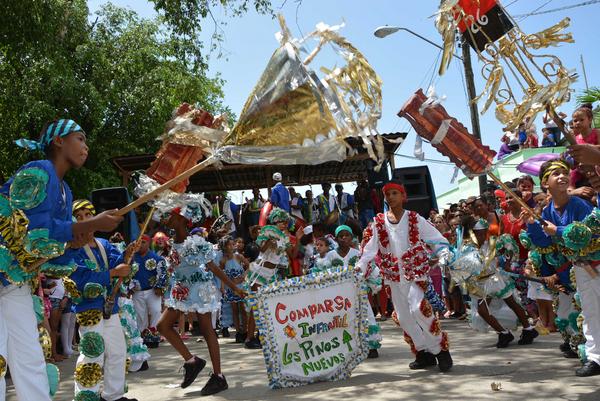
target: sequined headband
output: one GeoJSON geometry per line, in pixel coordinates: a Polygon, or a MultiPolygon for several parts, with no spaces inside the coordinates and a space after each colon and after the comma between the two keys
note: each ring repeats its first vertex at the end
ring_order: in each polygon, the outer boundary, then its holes
{"type": "Polygon", "coordinates": [[[544,172],[543,176],[541,178],[541,182],[542,182],[546,181],[549,176],[555,171],[559,169],[565,169],[568,173],[570,170],[570,168],[567,163],[561,160],[555,160],[551,162],[550,163],[550,164],[544,172]]]}
{"type": "Polygon", "coordinates": [[[85,209],[89,210],[94,216],[96,213],[94,205],[88,200],[86,199],[81,199],[73,202],[72,211],[74,215],[78,210],[85,209]]]}

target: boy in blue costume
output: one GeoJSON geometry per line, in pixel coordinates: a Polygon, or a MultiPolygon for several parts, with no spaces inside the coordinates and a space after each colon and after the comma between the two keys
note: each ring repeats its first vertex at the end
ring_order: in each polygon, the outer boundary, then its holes
{"type": "MultiPolygon", "coordinates": [[[[75,307],[76,316],[79,324],[80,342],[80,354],[77,361],[74,375],[75,383],[75,401],[86,400],[126,401],[130,399],[123,396],[126,391],[125,379],[126,365],[126,346],[124,332],[120,322],[118,300],[114,302],[110,318],[103,318],[103,312],[106,299],[113,291],[112,279],[116,277],[127,277],[131,271],[129,265],[123,263],[125,256],[115,246],[103,238],[95,238],[91,232],[87,242],[82,248],[70,251],[78,267],[71,277],[77,288],[75,307]],[[100,383],[104,378],[102,398],[100,396],[100,383]]],[[[79,223],[94,218],[95,209],[88,200],[79,200],[74,203],[73,214],[79,223]]]]}
{"type": "MultiPolygon", "coordinates": [[[[552,200],[544,209],[541,217],[547,223],[544,227],[525,211],[523,217],[528,219],[528,233],[534,245],[540,248],[556,247],[557,251],[549,261],[549,253],[546,257],[546,262],[556,259],[560,263],[543,263],[541,275],[545,277],[546,285],[551,288],[563,287],[576,284],[570,282],[569,277],[574,275],[577,288],[581,301],[581,312],[584,318],[583,325],[583,330],[585,337],[585,352],[587,360],[582,367],[576,370],[576,376],[590,376],[600,374],[600,278],[597,272],[593,275],[595,267],[589,266],[589,257],[583,249],[578,252],[580,256],[571,261],[561,260],[561,254],[568,254],[573,247],[569,243],[569,230],[567,226],[574,222],[582,222],[593,210],[592,205],[577,197],[568,195],[570,168],[564,160],[553,160],[543,164],[540,171],[540,180],[542,187],[546,188],[552,196],[552,200]]],[[[559,318],[566,318],[557,312],[559,318]]],[[[559,313],[561,308],[559,304],[559,313]]]]}
{"type": "Polygon", "coordinates": [[[133,301],[137,315],[138,329],[142,332],[149,327],[156,328],[161,315],[161,302],[166,282],[167,268],[165,259],[149,249],[151,241],[149,235],[143,235],[141,241],[139,250],[134,255],[133,261],[140,267],[134,277],[135,287],[133,295],[133,301]]]}
{"type": "Polygon", "coordinates": [[[41,401],[50,400],[44,357],[38,338],[37,322],[34,311],[29,280],[37,276],[39,271],[58,275],[68,274],[73,267],[70,257],[63,255],[66,242],[76,247],[86,233],[96,231],[112,231],[123,218],[114,215],[114,211],[107,211],[84,223],[73,223],[71,217],[72,194],[69,187],[63,180],[66,173],[73,168],[81,168],[87,157],[86,135],[78,124],[71,120],[64,119],[51,122],[42,129],[39,141],[21,139],[16,143],[25,149],[43,151],[48,159],[34,161],[26,164],[1,188],[0,229],[0,401],[5,400],[5,384],[4,375],[7,364],[10,368],[18,399],[22,401],[41,401]],[[40,259],[49,259],[39,267],[36,261],[40,259]]]}

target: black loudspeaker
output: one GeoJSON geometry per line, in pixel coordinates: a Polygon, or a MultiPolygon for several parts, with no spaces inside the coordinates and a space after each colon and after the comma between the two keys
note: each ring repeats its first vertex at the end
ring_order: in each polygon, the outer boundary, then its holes
{"type": "Polygon", "coordinates": [[[376,163],[372,160],[370,158],[367,162],[367,176],[370,189],[371,188],[381,188],[385,183],[389,181],[388,165],[387,162],[382,165],[379,171],[375,171],[374,167],[375,167],[376,163]]]}
{"type": "MultiPolygon", "coordinates": [[[[130,199],[128,191],[125,187],[114,187],[110,188],[104,188],[92,191],[91,200],[96,210],[96,213],[100,213],[107,210],[122,208],[128,204],[130,199]]],[[[128,244],[131,240],[131,219],[129,212],[114,232],[120,232],[124,237],[128,244]]],[[[104,233],[98,232],[94,235],[104,238],[108,238],[114,233],[104,233]]]]}
{"type": "Polygon", "coordinates": [[[417,167],[398,168],[393,170],[393,179],[398,180],[404,185],[406,190],[408,199],[404,206],[408,210],[414,210],[427,219],[431,209],[437,209],[437,203],[434,189],[429,170],[427,166],[419,166],[417,167]]]}

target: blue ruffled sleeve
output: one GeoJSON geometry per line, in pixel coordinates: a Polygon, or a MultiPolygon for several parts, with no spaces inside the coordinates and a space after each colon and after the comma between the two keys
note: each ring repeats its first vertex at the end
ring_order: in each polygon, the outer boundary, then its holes
{"type": "Polygon", "coordinates": [[[545,233],[540,223],[537,221],[531,224],[527,223],[527,231],[530,237],[533,244],[538,247],[547,247],[553,244],[552,238],[545,233]]]}
{"type": "MultiPolygon", "coordinates": [[[[47,160],[41,160],[28,163],[22,167],[15,176],[23,173],[28,169],[36,175],[48,177],[45,188],[39,186],[39,179],[34,183],[33,179],[17,181],[16,187],[10,188],[12,204],[13,192],[17,192],[22,197],[30,197],[35,199],[34,207],[29,207],[31,203],[24,202],[18,205],[25,213],[29,220],[28,230],[40,228],[45,228],[49,230],[49,237],[59,242],[67,242],[72,240],[72,220],[71,216],[72,196],[69,186],[63,180],[62,185],[56,174],[53,164],[47,160]]],[[[14,177],[5,185],[10,187],[15,179],[14,177]]]]}

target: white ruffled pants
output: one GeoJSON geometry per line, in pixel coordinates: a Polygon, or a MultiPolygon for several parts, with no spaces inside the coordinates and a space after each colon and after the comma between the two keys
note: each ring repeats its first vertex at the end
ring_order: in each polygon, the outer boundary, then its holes
{"type": "MultiPolygon", "coordinates": [[[[48,381],[44,356],[38,337],[37,320],[35,315],[30,287],[26,285],[20,286],[11,285],[0,288],[0,357],[4,358],[10,368],[12,380],[15,386],[18,401],[50,401],[48,381]]],[[[4,401],[6,396],[6,385],[4,375],[0,375],[0,401],[4,401]]]]}
{"type": "MultiPolygon", "coordinates": [[[[80,326],[79,333],[82,338],[86,332],[97,332],[104,338],[104,352],[97,357],[93,358],[86,357],[83,353],[79,355],[76,366],[87,363],[98,363],[103,369],[103,387],[102,398],[108,401],[113,401],[123,397],[126,391],[125,387],[126,349],[125,335],[118,314],[114,314],[108,319],[101,319],[98,324],[89,326],[80,326]]],[[[75,396],[78,392],[86,390],[99,393],[101,380],[91,387],[84,387],[75,380],[75,396]]]]}
{"type": "Polygon", "coordinates": [[[584,318],[583,323],[583,332],[586,340],[585,347],[586,355],[587,359],[600,364],[600,273],[594,279],[582,266],[574,265],[577,289],[580,296],[582,313],[584,318]]]}
{"type": "Polygon", "coordinates": [[[401,327],[410,338],[405,338],[409,344],[412,339],[411,348],[413,352],[425,350],[435,355],[439,353],[442,349],[442,345],[443,333],[440,328],[439,323],[435,318],[433,311],[429,303],[424,297],[424,292],[423,285],[428,282],[408,281],[402,277],[400,282],[388,282],[391,289],[392,301],[401,327]]]}

